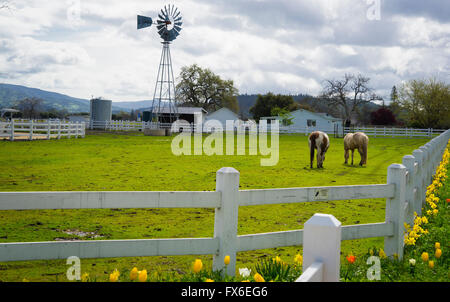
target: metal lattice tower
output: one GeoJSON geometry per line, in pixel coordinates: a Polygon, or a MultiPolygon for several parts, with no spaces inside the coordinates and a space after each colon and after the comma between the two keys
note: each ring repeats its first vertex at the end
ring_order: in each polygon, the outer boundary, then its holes
{"type": "Polygon", "coordinates": [[[163,122],[173,123],[177,118],[178,111],[177,110],[175,92],[175,84],[172,65],[170,50],[170,42],[166,42],[162,42],[163,46],[157,78],[155,86],[154,94],[152,104],[152,118],[156,118],[157,121],[160,121],[161,112],[168,113],[169,115],[168,120],[164,120],[163,122]],[[169,108],[165,111],[164,107],[169,108]]]}
{"type": "Polygon", "coordinates": [[[180,34],[182,22],[181,12],[173,5],[167,5],[162,9],[158,15],[158,19],[156,23],[154,23],[150,17],[140,16],[138,14],[138,23],[137,28],[139,29],[151,26],[153,24],[156,24],[158,33],[163,40],[162,44],[163,46],[161,56],[152,104],[152,120],[170,123],[176,120],[178,116],[178,112],[176,104],[176,98],[175,81],[173,73],[171,54],[169,44],[180,34]]]}

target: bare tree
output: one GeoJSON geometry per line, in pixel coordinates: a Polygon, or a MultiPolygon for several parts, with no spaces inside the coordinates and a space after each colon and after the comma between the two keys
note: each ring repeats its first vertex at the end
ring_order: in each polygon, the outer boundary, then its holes
{"type": "Polygon", "coordinates": [[[358,106],[376,100],[382,99],[373,92],[373,89],[368,86],[369,78],[359,74],[356,76],[352,74],[346,74],[342,80],[325,80],[323,91],[321,97],[330,107],[339,107],[342,111],[343,116],[345,119],[345,126],[347,127],[351,125],[351,118],[353,114],[357,112],[358,106]]]}
{"type": "Polygon", "coordinates": [[[39,114],[41,110],[42,100],[34,97],[30,98],[26,98],[20,101],[18,101],[16,107],[22,112],[24,117],[29,119],[38,118],[39,114]]]}

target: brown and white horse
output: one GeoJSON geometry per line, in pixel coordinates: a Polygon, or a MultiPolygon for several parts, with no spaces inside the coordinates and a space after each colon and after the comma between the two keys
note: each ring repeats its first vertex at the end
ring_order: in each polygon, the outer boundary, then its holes
{"type": "Polygon", "coordinates": [[[352,152],[352,160],[351,164],[353,165],[354,148],[355,149],[357,149],[360,154],[361,158],[359,165],[362,166],[363,164],[367,164],[367,160],[368,146],[369,138],[364,133],[360,132],[355,132],[357,133],[348,133],[344,138],[345,160],[345,164],[349,163],[348,162],[349,154],[349,150],[353,151],[352,152]]]}
{"type": "Polygon", "coordinates": [[[309,147],[310,151],[310,164],[311,168],[313,168],[313,164],[315,149],[317,149],[317,168],[323,168],[323,163],[325,159],[325,154],[329,147],[329,142],[330,142],[327,134],[323,132],[319,131],[314,131],[309,135],[308,142],[309,147]]]}

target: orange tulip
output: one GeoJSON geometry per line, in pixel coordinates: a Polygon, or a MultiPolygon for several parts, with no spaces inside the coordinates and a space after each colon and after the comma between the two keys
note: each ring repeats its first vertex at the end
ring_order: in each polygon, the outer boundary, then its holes
{"type": "Polygon", "coordinates": [[[356,258],[355,256],[351,255],[350,255],[346,257],[347,261],[352,264],[355,262],[356,258]]]}

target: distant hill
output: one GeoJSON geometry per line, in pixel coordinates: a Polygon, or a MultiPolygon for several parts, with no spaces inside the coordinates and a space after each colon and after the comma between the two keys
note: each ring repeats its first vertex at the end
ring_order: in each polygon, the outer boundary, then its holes
{"type": "MultiPolygon", "coordinates": [[[[9,108],[14,106],[16,102],[28,98],[35,97],[43,100],[42,108],[45,112],[52,109],[61,110],[66,110],[70,113],[90,112],[90,104],[89,100],[81,99],[72,97],[62,94],[29,87],[7,84],[0,84],[0,108],[9,108]]],[[[113,112],[124,111],[129,111],[127,108],[119,106],[113,102],[113,112]]]]}

